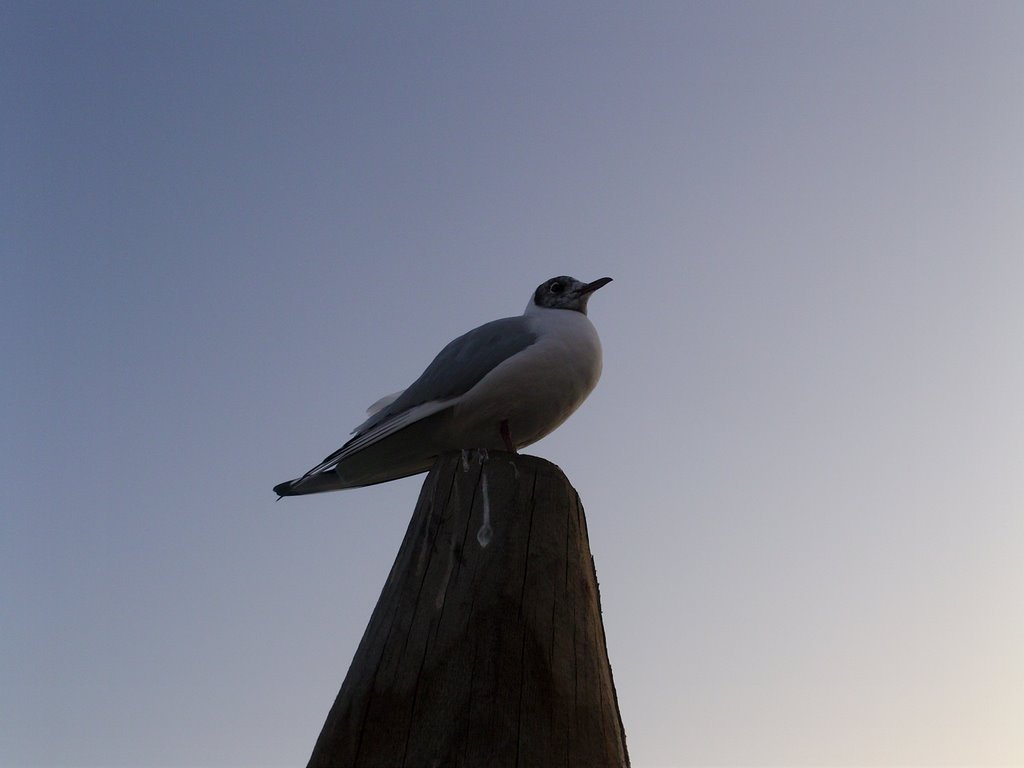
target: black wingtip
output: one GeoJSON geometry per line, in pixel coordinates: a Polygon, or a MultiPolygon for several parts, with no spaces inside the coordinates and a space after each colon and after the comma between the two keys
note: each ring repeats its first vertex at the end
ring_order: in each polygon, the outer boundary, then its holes
{"type": "Polygon", "coordinates": [[[297,495],[293,489],[293,481],[287,481],[277,485],[273,488],[273,492],[277,494],[279,500],[281,497],[297,495]]]}

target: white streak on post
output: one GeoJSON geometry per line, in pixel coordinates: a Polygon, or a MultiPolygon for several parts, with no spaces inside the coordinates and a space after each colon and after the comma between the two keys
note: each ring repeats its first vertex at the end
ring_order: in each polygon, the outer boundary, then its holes
{"type": "Polygon", "coordinates": [[[477,533],[477,540],[481,548],[486,548],[490,542],[493,532],[490,523],[490,506],[487,477],[484,469],[482,467],[481,472],[481,486],[483,505],[483,518],[481,526],[477,533]]]}

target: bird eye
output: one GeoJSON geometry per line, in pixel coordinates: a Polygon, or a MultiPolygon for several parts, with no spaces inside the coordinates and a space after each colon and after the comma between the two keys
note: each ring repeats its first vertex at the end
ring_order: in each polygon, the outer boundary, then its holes
{"type": "Polygon", "coordinates": [[[549,286],[549,291],[554,294],[558,294],[562,292],[563,287],[561,283],[557,281],[553,281],[549,286]]]}

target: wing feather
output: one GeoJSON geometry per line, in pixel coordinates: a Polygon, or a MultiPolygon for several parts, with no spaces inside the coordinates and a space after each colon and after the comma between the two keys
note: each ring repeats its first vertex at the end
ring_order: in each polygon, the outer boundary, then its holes
{"type": "Polygon", "coordinates": [[[377,401],[371,408],[371,416],[354,430],[354,437],[308,472],[302,478],[333,469],[343,460],[416,422],[450,407],[493,369],[510,357],[521,352],[536,342],[537,336],[526,317],[518,316],[489,322],[450,342],[434,359],[418,379],[405,390],[377,401]]]}
{"type": "Polygon", "coordinates": [[[496,320],[485,324],[450,342],[434,359],[421,375],[391,403],[383,407],[355,429],[355,433],[360,434],[414,407],[434,401],[444,401],[459,397],[467,392],[496,366],[535,343],[538,338],[524,316],[496,320]]]}
{"type": "Polygon", "coordinates": [[[372,416],[395,401],[399,397],[403,394],[404,390],[403,390],[386,395],[380,398],[367,408],[367,416],[372,416]]]}

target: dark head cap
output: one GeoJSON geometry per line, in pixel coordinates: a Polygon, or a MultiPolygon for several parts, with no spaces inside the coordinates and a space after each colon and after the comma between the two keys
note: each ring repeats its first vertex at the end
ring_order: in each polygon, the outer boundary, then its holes
{"type": "Polygon", "coordinates": [[[533,304],[538,307],[545,308],[573,310],[586,314],[588,300],[593,292],[612,281],[611,277],[604,277],[589,283],[584,283],[569,276],[558,276],[550,279],[541,284],[536,290],[533,299],[533,304]]]}

